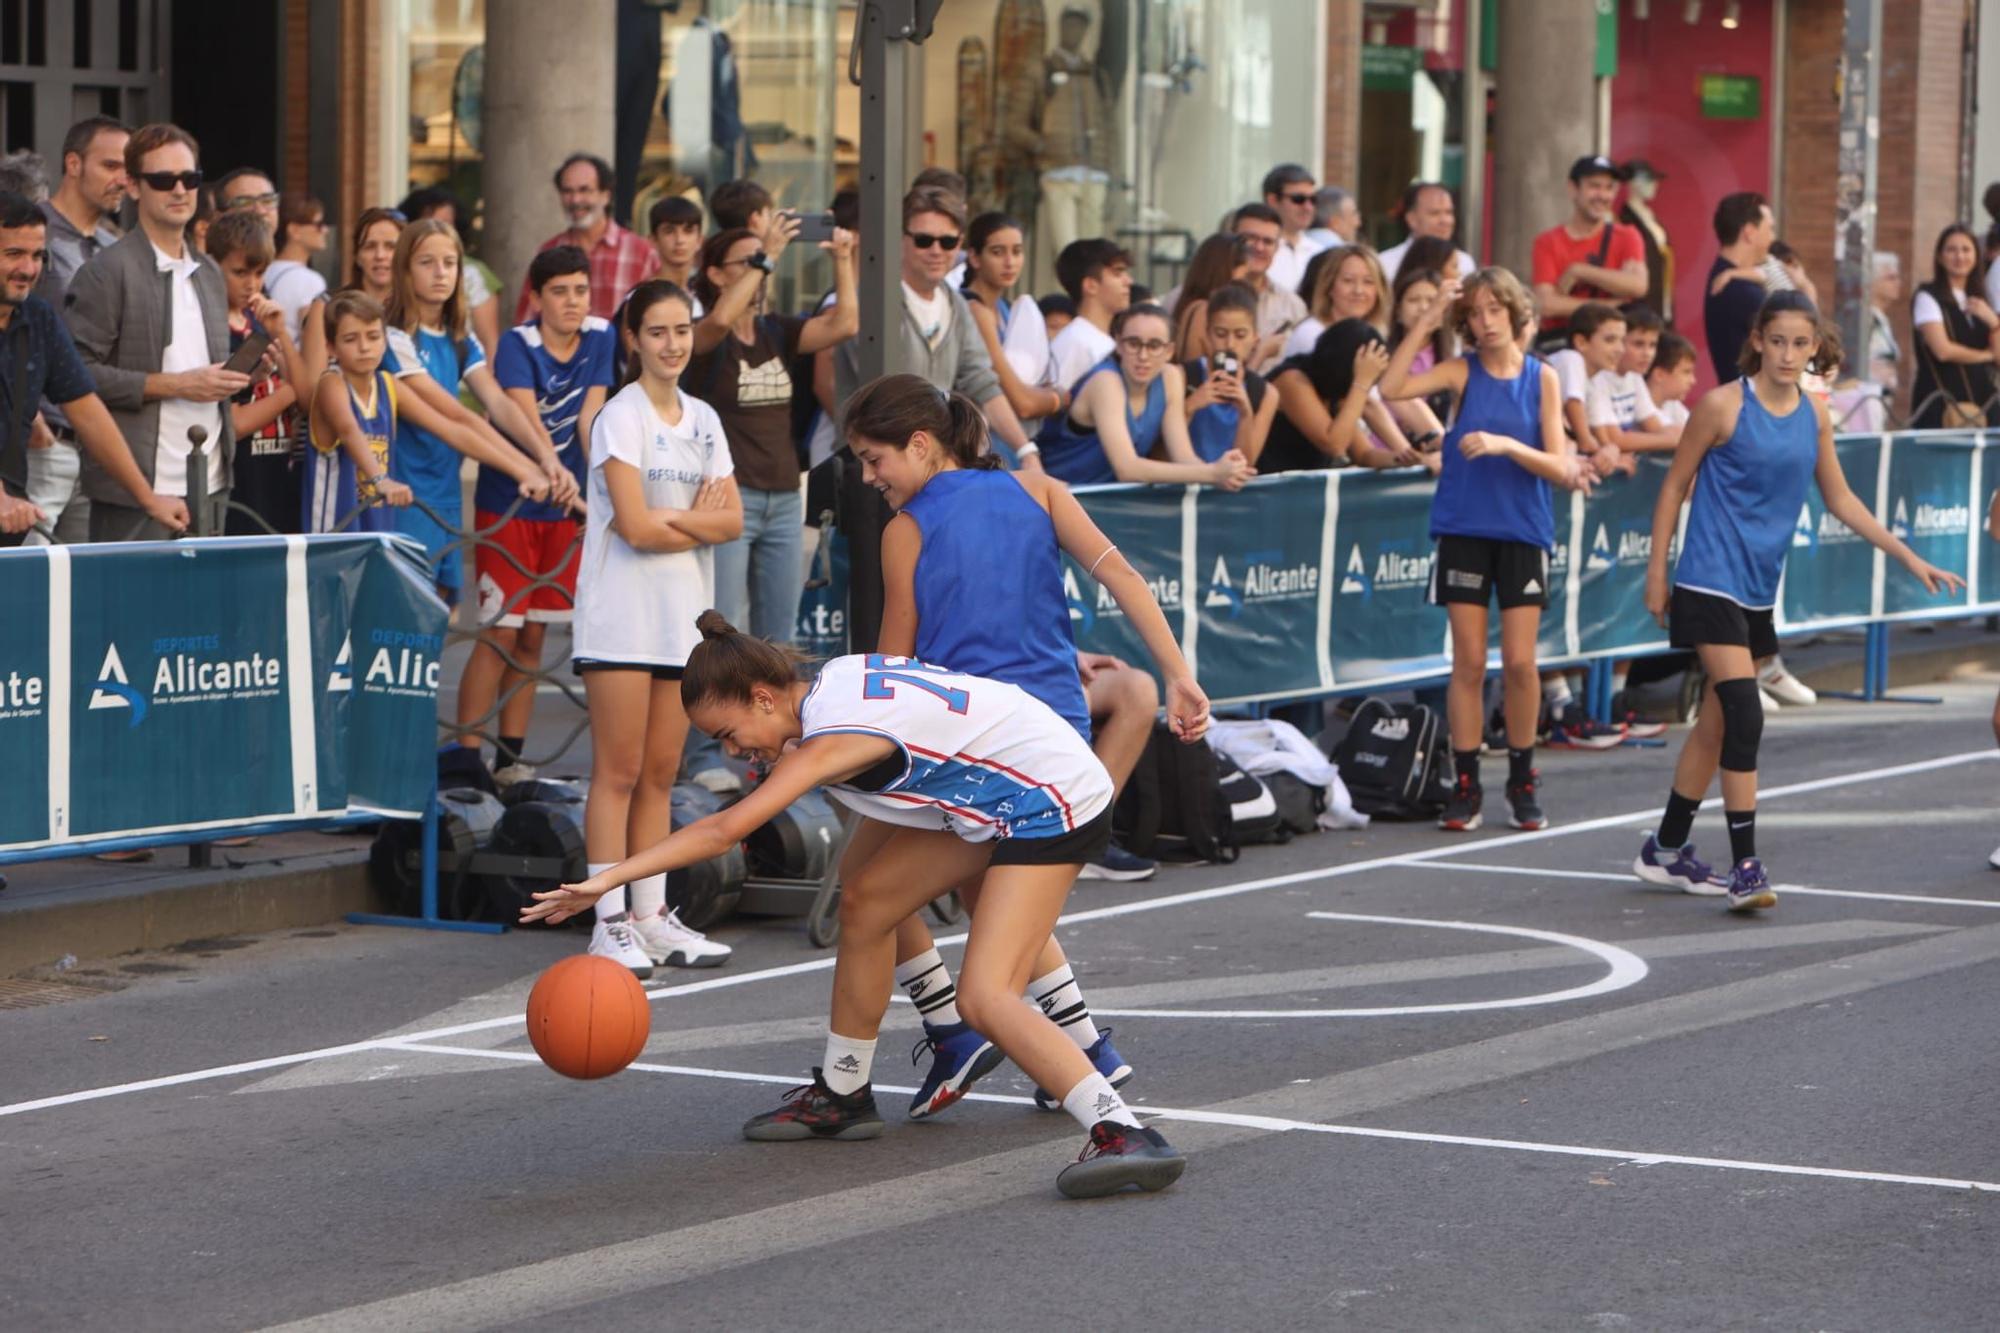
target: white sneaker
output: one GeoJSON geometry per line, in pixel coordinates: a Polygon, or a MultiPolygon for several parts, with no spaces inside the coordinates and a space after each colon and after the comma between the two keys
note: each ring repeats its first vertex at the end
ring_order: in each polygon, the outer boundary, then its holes
{"type": "Polygon", "coordinates": [[[1771,692],[1760,685],[1758,691],[1759,698],[1762,711],[1767,714],[1775,713],[1780,710],[1779,700],[1773,696],[1771,692]]]}
{"type": "Polygon", "coordinates": [[[707,968],[721,966],[733,954],[730,947],[711,940],[701,933],[686,926],[673,911],[665,911],[648,918],[635,918],[631,924],[639,945],[655,965],[693,968],[707,968]]]}
{"type": "Polygon", "coordinates": [[[2000,870],[2000,848],[1997,848],[1989,857],[1989,866],[1993,869],[2000,870]]]}
{"type": "Polygon", "coordinates": [[[518,761],[494,771],[495,784],[503,788],[519,783],[536,779],[539,770],[533,765],[518,761]]]}
{"type": "Polygon", "coordinates": [[[653,961],[642,946],[629,918],[623,921],[609,922],[600,920],[595,923],[588,953],[610,959],[630,969],[640,981],[649,979],[653,972],[653,961]]]}
{"type": "Polygon", "coordinates": [[[1817,700],[1816,692],[1787,671],[1780,657],[1774,657],[1758,676],[1759,685],[1768,695],[1784,705],[1793,706],[1807,706],[1815,704],[1817,700]]]}
{"type": "Polygon", "coordinates": [[[742,779],[736,772],[724,767],[712,767],[693,774],[689,780],[716,795],[729,795],[741,792],[743,788],[742,779]]]}

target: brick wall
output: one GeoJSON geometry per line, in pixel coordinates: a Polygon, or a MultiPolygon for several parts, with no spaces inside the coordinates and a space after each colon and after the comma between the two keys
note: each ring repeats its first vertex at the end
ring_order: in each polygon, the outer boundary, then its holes
{"type": "Polygon", "coordinates": [[[1820,292],[1830,298],[1834,290],[1835,194],[1839,123],[1838,84],[1844,21],[1842,0],[1793,0],[1788,13],[1784,52],[1785,82],[1782,114],[1782,182],[1775,194],[1781,234],[1797,249],[1820,292]]]}
{"type": "Polygon", "coordinates": [[[309,18],[310,0],[285,0],[282,20],[283,87],[285,91],[278,170],[280,190],[287,192],[301,192],[308,189],[309,93],[309,18]]]}
{"type": "Polygon", "coordinates": [[[1324,146],[1321,182],[1356,191],[1358,184],[1360,140],[1361,49],[1363,42],[1363,0],[1325,0],[1327,39],[1325,66],[1324,146]]]}

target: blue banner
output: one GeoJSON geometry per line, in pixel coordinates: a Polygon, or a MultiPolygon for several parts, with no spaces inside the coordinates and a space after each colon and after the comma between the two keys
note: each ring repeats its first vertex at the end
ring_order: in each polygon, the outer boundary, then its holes
{"type": "MultiPolygon", "coordinates": [[[[1877,550],[1826,510],[1817,486],[1811,486],[1797,521],[1779,600],[1779,623],[1787,625],[1866,620],[1875,614],[1873,592],[1877,550]]],[[[1864,505],[1881,516],[1878,500],[1882,437],[1869,436],[1841,441],[1839,458],[1849,486],[1864,505]]]]}
{"type": "Polygon", "coordinates": [[[1193,664],[1205,690],[1217,701],[1256,697],[1273,691],[1307,694],[1332,688],[1331,658],[1318,632],[1328,599],[1331,504],[1301,504],[1305,490],[1255,485],[1233,494],[1224,492],[1202,495],[1198,501],[1194,551],[1198,593],[1194,600],[1193,664]]]}
{"type": "MultiPolygon", "coordinates": [[[[1186,646],[1189,593],[1183,587],[1183,507],[1187,493],[1184,487],[1118,487],[1080,491],[1079,496],[1095,523],[1147,583],[1171,626],[1186,646]]],[[[1074,636],[1079,649],[1115,655],[1135,667],[1152,670],[1151,658],[1143,642],[1111,595],[1074,561],[1064,556],[1064,581],[1074,636]]]]}
{"type": "MultiPolygon", "coordinates": [[[[1927,562],[1969,578],[1972,571],[1973,538],[1984,519],[1984,509],[1974,511],[1972,466],[1980,451],[1965,440],[1935,441],[1904,435],[1891,442],[1886,506],[1890,531],[1927,562]]],[[[1970,593],[1931,595],[1921,583],[1897,564],[1886,562],[1881,613],[1931,615],[1968,606],[1970,593]]]]}
{"type": "MultiPolygon", "coordinates": [[[[1371,473],[1350,471],[1339,474],[1333,546],[1334,588],[1326,632],[1335,683],[1341,687],[1434,675],[1449,669],[1443,612],[1427,601],[1435,546],[1427,533],[1434,482],[1425,472],[1371,473]]],[[[1293,503],[1315,507],[1321,503],[1318,477],[1280,479],[1293,503]]],[[[1299,625],[1303,645],[1319,628],[1308,618],[1299,625]]]]}
{"type": "Polygon", "coordinates": [[[50,666],[50,587],[52,579],[67,580],[68,560],[60,557],[60,574],[48,558],[13,559],[0,572],[0,595],[6,609],[0,621],[0,729],[0,829],[0,846],[50,839],[52,808],[67,801],[52,802],[49,781],[50,710],[60,706],[56,696],[61,682],[50,666]]]}
{"type": "MultiPolygon", "coordinates": [[[[1644,582],[1652,551],[1654,510],[1669,466],[1670,454],[1642,455],[1635,475],[1619,474],[1603,481],[1583,503],[1583,529],[1578,545],[1582,552],[1578,581],[1576,626],[1578,645],[1665,645],[1666,635],[1644,607],[1644,582]]],[[[1667,562],[1671,570],[1675,552],[1670,545],[1667,562]]]]}

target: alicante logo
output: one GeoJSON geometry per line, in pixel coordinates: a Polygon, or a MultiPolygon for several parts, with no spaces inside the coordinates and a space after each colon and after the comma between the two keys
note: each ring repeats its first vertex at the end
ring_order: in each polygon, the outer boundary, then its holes
{"type": "Polygon", "coordinates": [[[1602,571],[1618,566],[1644,565],[1650,561],[1652,541],[1651,531],[1633,527],[1622,528],[1614,545],[1605,524],[1599,523],[1585,562],[1586,571],[1602,571]]]}
{"type": "Polygon", "coordinates": [[[1606,526],[1601,522],[1597,527],[1585,563],[1586,571],[1606,570],[1614,567],[1615,561],[1609,540],[1606,526]]]}
{"type": "Polygon", "coordinates": [[[352,651],[351,636],[345,636],[331,669],[326,687],[328,692],[350,692],[352,683],[352,651]]]}
{"type": "Polygon", "coordinates": [[[1815,529],[1812,521],[1810,505],[1803,503],[1796,523],[1792,543],[1793,548],[1810,548],[1816,544],[1815,529]]]}
{"type": "Polygon", "coordinates": [[[1285,565],[1283,551],[1269,550],[1245,553],[1240,588],[1233,578],[1226,557],[1217,555],[1204,603],[1209,608],[1229,607],[1231,619],[1241,616],[1245,604],[1298,599],[1316,595],[1319,582],[1318,566],[1302,561],[1285,565]]]}
{"type": "Polygon", "coordinates": [[[1341,594],[1359,594],[1365,602],[1376,593],[1424,586],[1429,580],[1433,555],[1428,552],[1420,556],[1412,555],[1393,544],[1386,546],[1378,552],[1372,566],[1365,559],[1360,544],[1351,545],[1349,555],[1343,565],[1339,586],[1341,594]]]}
{"type": "Polygon", "coordinates": [[[145,717],[148,707],[146,698],[130,686],[128,677],[115,643],[108,645],[106,656],[86,710],[125,708],[130,710],[128,728],[136,728],[145,717]]]}
{"type": "MultiPolygon", "coordinates": [[[[1103,584],[1093,583],[1094,592],[1088,596],[1084,593],[1076,568],[1066,563],[1063,578],[1064,591],[1070,617],[1084,633],[1090,632],[1099,617],[1119,617],[1123,614],[1109,590],[1103,584]]],[[[1178,576],[1163,574],[1145,580],[1163,612],[1171,615],[1180,611],[1182,604],[1181,582],[1178,576]]]]}
{"type": "Polygon", "coordinates": [[[152,641],[155,662],[150,689],[143,693],[131,684],[117,644],[109,643],[86,710],[129,709],[128,728],[137,728],[154,706],[201,702],[239,701],[276,696],[280,692],[281,660],[258,651],[246,657],[220,657],[219,635],[163,636],[152,641]]]}
{"type": "Polygon", "coordinates": [[[1970,507],[1964,504],[1940,503],[1919,499],[1913,516],[1904,497],[1899,496],[1895,502],[1890,530],[1898,539],[1907,541],[1915,537],[1962,537],[1968,532],[1970,521],[1970,507]]]}
{"type": "Polygon", "coordinates": [[[17,671],[9,671],[4,677],[0,677],[0,720],[28,718],[42,715],[45,698],[45,682],[40,676],[24,676],[17,671]]]}

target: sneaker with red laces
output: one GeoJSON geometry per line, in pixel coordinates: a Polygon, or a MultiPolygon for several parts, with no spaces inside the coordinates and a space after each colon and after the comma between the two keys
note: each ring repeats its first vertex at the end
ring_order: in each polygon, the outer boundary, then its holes
{"type": "Polygon", "coordinates": [[[1623,725],[1626,739],[1635,740],[1653,739],[1663,735],[1667,728],[1666,723],[1645,720],[1635,713],[1626,713],[1623,725]]]}
{"type": "Polygon", "coordinates": [[[821,1069],[815,1066],[813,1082],[790,1089],[782,1106],[752,1118],[742,1127],[745,1138],[755,1141],[794,1141],[812,1139],[851,1141],[874,1139],[883,1132],[884,1124],[876,1109],[869,1084],[848,1095],[834,1093],[824,1081],[821,1069]]]}
{"type": "Polygon", "coordinates": [[[1551,724],[1545,745],[1551,748],[1602,750],[1618,747],[1625,740],[1626,730],[1622,724],[1602,724],[1588,717],[1562,718],[1551,724]]]}
{"type": "Polygon", "coordinates": [[[1483,797],[1482,789],[1474,784],[1468,776],[1460,774],[1452,794],[1438,820],[1439,828],[1448,831],[1475,831],[1481,826],[1483,797]]]}
{"type": "Polygon", "coordinates": [[[1509,822],[1513,828],[1532,831],[1546,828],[1549,822],[1539,802],[1539,772],[1531,769],[1525,782],[1508,784],[1504,792],[1510,811],[1509,822]]]}
{"type": "Polygon", "coordinates": [[[1058,1191],[1068,1198],[1092,1198],[1117,1193],[1133,1186],[1149,1193],[1164,1189],[1180,1177],[1186,1166],[1186,1158],[1170,1146],[1159,1132],[1149,1127],[1126,1126],[1106,1120],[1093,1125],[1088,1142],[1074,1163],[1064,1168],[1057,1180],[1058,1191]]]}

